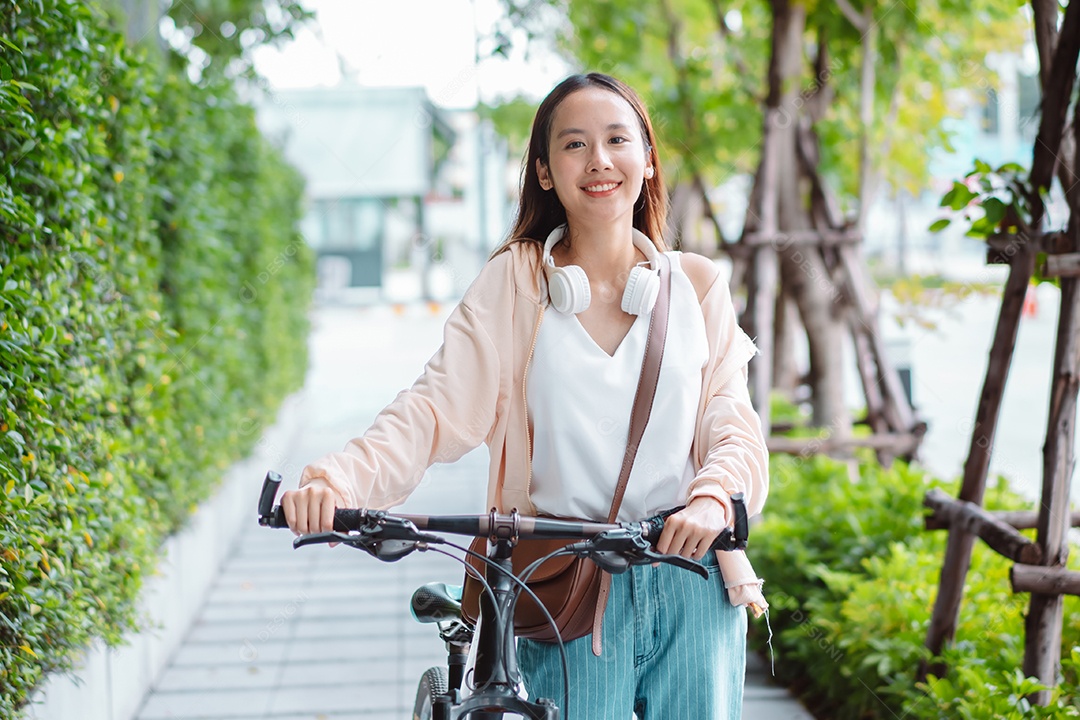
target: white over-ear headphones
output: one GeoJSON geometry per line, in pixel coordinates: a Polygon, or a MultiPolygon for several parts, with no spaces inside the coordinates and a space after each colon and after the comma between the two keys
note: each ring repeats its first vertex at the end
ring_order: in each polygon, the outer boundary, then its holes
{"type": "MultiPolygon", "coordinates": [[[[548,293],[552,306],[558,311],[565,314],[577,314],[587,309],[591,301],[591,292],[587,275],[581,267],[573,265],[557,268],[551,256],[551,250],[562,238],[566,230],[564,223],[553,230],[545,242],[543,254],[543,265],[548,281],[548,293]]],[[[623,311],[637,316],[651,312],[659,292],[658,250],[649,238],[635,228],[633,232],[633,244],[647,257],[649,268],[640,263],[632,269],[628,278],[621,303],[623,311]]]]}

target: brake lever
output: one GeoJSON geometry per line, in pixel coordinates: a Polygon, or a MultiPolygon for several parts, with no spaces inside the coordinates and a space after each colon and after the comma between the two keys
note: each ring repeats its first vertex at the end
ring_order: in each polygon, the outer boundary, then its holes
{"type": "Polygon", "coordinates": [[[293,541],[293,545],[294,549],[309,545],[335,542],[346,543],[350,543],[356,540],[357,536],[335,531],[328,532],[312,533],[298,536],[293,541]]]}
{"type": "Polygon", "coordinates": [[[294,549],[307,545],[336,542],[364,551],[383,562],[394,562],[410,554],[418,548],[425,549],[428,545],[445,544],[445,540],[438,536],[420,532],[412,521],[401,518],[388,516],[383,513],[372,514],[368,522],[356,532],[346,533],[334,531],[308,534],[296,538],[293,543],[294,549]]]}
{"type": "Polygon", "coordinates": [[[599,534],[590,541],[571,544],[566,549],[581,557],[589,557],[604,570],[613,574],[625,572],[630,566],[666,562],[694,572],[704,578],[708,579],[708,571],[704,566],[697,562],[679,555],[668,555],[655,552],[648,541],[637,532],[633,532],[624,528],[599,534]]]}
{"type": "Polygon", "coordinates": [[[649,548],[642,553],[640,558],[636,557],[630,563],[635,565],[648,564],[659,562],[664,562],[675,565],[681,568],[693,571],[704,579],[708,579],[709,574],[707,569],[699,562],[680,555],[673,555],[657,553],[649,548]]]}

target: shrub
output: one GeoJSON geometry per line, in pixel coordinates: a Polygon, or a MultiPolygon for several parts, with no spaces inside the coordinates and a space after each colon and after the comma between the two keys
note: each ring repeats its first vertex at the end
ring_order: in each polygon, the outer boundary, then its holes
{"type": "Polygon", "coordinates": [[[138,623],[133,606],[145,572],[153,572],[158,545],[216,485],[222,470],[249,449],[258,436],[256,422],[301,383],[306,360],[306,316],[312,285],[311,257],[296,232],[301,196],[300,178],[257,133],[251,113],[222,80],[195,85],[130,50],[104,14],[91,5],[67,0],[40,0],[0,6],[0,411],[0,717],[14,717],[44,673],[70,667],[94,636],[113,643],[138,623]]]}
{"type": "MultiPolygon", "coordinates": [[[[988,718],[1080,716],[1080,698],[1075,691],[1080,658],[1080,621],[1077,598],[1066,598],[1063,662],[1064,680],[1056,689],[1052,708],[1031,708],[1023,698],[1038,685],[1022,675],[1024,615],[1029,596],[1012,594],[1007,576],[1010,562],[977,542],[967,580],[956,642],[940,657],[951,670],[947,677],[916,684],[916,671],[929,657],[924,645],[944,554],[944,532],[923,530],[922,498],[929,487],[939,486],[954,494],[956,490],[901,462],[886,470],[872,462],[862,462],[853,482],[847,464],[825,458],[775,457],[767,518],[754,530],[751,554],[770,591],[778,676],[802,695],[812,709],[828,718],[988,718]]],[[[1027,505],[1000,480],[987,496],[987,507],[1014,510],[1027,505]]]]}

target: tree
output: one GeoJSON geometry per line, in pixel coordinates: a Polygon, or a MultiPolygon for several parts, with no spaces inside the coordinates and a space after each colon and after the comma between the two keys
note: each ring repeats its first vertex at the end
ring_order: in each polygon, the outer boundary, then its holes
{"type": "MultiPolygon", "coordinates": [[[[510,26],[526,27],[531,37],[550,37],[584,69],[613,73],[643,91],[657,125],[673,189],[673,237],[689,240],[700,228],[699,207],[719,250],[733,252],[737,262],[733,286],[748,276],[747,307],[741,321],[768,357],[778,358],[772,371],[756,362],[752,382],[756,403],[767,419],[770,386],[791,395],[799,378],[790,349],[799,324],[805,329],[810,351],[809,376],[816,423],[843,437],[850,424],[843,401],[840,351],[844,326],[863,322],[847,311],[852,296],[871,297],[865,290],[843,282],[844,267],[861,267],[856,241],[868,207],[881,188],[918,193],[925,184],[931,149],[949,146],[941,121],[954,112],[948,99],[953,90],[993,82],[983,63],[987,52],[1019,49],[1023,21],[1014,3],[1004,0],[854,3],[849,0],[788,1],[661,0],[631,8],[605,0],[549,0],[545,3],[507,0],[506,37],[510,26]],[[739,176],[754,177],[741,239],[757,241],[751,250],[724,236],[710,199],[712,190],[739,176]],[[804,239],[824,233],[843,243],[811,252],[804,239]],[[564,21],[551,29],[552,7],[564,21]]],[[[880,365],[861,369],[869,403],[883,373],[880,365]]],[[[851,329],[871,344],[877,336],[873,328],[851,329]]]]}
{"type": "Polygon", "coordinates": [[[233,78],[254,76],[251,53],[254,48],[264,45],[274,45],[293,38],[296,29],[303,23],[313,18],[314,14],[304,8],[301,0],[172,0],[164,5],[156,0],[116,0],[118,9],[122,11],[120,22],[126,26],[129,43],[144,43],[151,41],[168,50],[169,59],[180,69],[193,69],[192,75],[198,77],[212,68],[213,72],[224,73],[233,78]],[[166,21],[164,33],[159,31],[163,17],[166,21]]]}

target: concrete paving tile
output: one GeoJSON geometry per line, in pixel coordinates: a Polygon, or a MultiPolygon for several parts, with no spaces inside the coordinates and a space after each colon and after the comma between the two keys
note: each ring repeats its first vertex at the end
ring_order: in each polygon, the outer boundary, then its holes
{"type": "Polygon", "coordinates": [[[196,692],[155,692],[149,696],[138,716],[138,720],[191,719],[208,719],[230,716],[241,718],[265,718],[271,706],[273,692],[268,690],[216,691],[202,689],[196,692]]]}
{"type": "Polygon", "coordinates": [[[374,692],[368,687],[346,685],[326,688],[319,688],[317,692],[303,688],[293,688],[283,689],[274,694],[270,707],[270,713],[310,712],[315,713],[344,712],[356,712],[362,708],[366,711],[388,711],[405,710],[397,699],[383,692],[374,692]]]}
{"type": "MultiPolygon", "coordinates": [[[[374,720],[378,718],[388,720],[400,720],[400,717],[389,716],[385,711],[378,710],[370,714],[342,713],[309,713],[278,715],[273,715],[272,720],[374,720]]],[[[250,717],[238,716],[225,716],[212,718],[212,720],[250,720],[250,717]]],[[[180,718],[175,718],[172,720],[187,720],[180,718]]]]}
{"type": "Polygon", "coordinates": [[[269,663],[255,662],[240,665],[212,666],[171,667],[156,684],[155,691],[164,692],[214,690],[244,690],[267,689],[278,686],[283,666],[279,663],[269,663]]]}
{"type": "MultiPolygon", "coordinates": [[[[306,713],[265,716],[269,720],[400,720],[408,717],[411,707],[399,712],[378,709],[367,711],[331,712],[306,713]]],[[[211,720],[250,720],[250,718],[233,716],[231,717],[216,717],[211,720]]]]}
{"type": "Polygon", "coordinates": [[[173,657],[172,665],[176,667],[202,666],[206,667],[243,666],[257,660],[262,663],[282,662],[285,658],[287,645],[283,643],[258,643],[235,641],[237,642],[206,644],[184,644],[173,657]]]}
{"type": "Polygon", "coordinates": [[[304,622],[293,621],[283,624],[276,623],[274,619],[267,621],[239,621],[235,623],[202,623],[190,631],[184,642],[193,645],[224,645],[249,642],[256,645],[269,642],[309,642],[316,643],[332,640],[368,641],[389,637],[402,637],[411,640],[438,639],[438,631],[432,627],[413,622],[398,623],[396,619],[389,619],[394,625],[378,618],[304,622]]]}
{"type": "Polygon", "coordinates": [[[813,716],[789,696],[780,698],[758,699],[749,699],[744,704],[743,719],[748,720],[814,720],[813,716]]]}
{"type": "Polygon", "coordinates": [[[270,620],[279,614],[282,603],[274,601],[266,604],[254,602],[248,605],[231,603],[214,605],[209,603],[203,606],[199,616],[200,620],[206,622],[225,622],[255,620],[270,620]]]}

